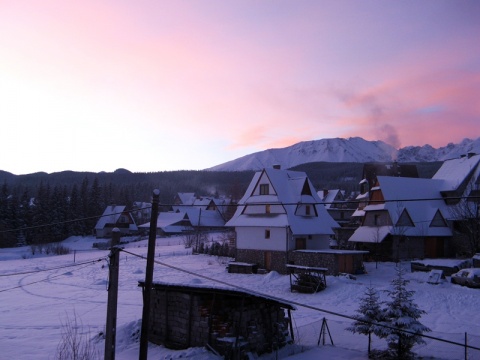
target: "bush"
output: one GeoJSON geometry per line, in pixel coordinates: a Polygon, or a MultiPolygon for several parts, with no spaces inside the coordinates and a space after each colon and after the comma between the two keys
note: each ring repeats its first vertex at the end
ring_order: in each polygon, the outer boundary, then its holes
{"type": "Polygon", "coordinates": [[[100,355],[91,341],[89,331],[83,333],[83,325],[77,321],[76,313],[75,312],[72,319],[67,314],[65,322],[62,322],[62,336],[57,348],[55,359],[60,360],[91,360],[100,359],[100,355]]]}

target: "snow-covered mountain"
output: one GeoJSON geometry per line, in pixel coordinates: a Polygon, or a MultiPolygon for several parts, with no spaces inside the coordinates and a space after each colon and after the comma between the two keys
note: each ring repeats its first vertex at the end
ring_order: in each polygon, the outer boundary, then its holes
{"type": "Polygon", "coordinates": [[[254,153],[213,167],[207,170],[220,171],[230,171],[257,170],[278,165],[285,169],[298,165],[311,162],[388,162],[396,160],[400,162],[415,162],[442,161],[448,159],[455,158],[468,153],[480,153],[480,138],[475,140],[465,139],[460,144],[452,144],[436,149],[429,145],[404,147],[398,150],[382,141],[368,141],[358,137],[353,137],[347,139],[339,138],[325,139],[301,142],[285,148],[270,149],[254,153]]]}

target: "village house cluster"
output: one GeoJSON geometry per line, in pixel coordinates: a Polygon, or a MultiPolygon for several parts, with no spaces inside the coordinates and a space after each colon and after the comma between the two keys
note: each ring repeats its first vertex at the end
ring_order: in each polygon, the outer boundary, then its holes
{"type": "MultiPolygon", "coordinates": [[[[231,268],[235,271],[275,271],[285,274],[291,272],[292,265],[325,268],[327,274],[336,275],[340,273],[358,274],[362,272],[364,260],[391,261],[414,259],[472,256],[479,250],[479,235],[480,155],[468,154],[462,157],[445,161],[431,179],[419,178],[414,164],[365,164],[359,193],[352,197],[337,189],[315,190],[305,172],[284,170],[277,166],[256,172],[243,197],[234,204],[230,198],[199,196],[193,193],[178,193],[168,211],[158,213],[157,234],[163,236],[225,230],[235,230],[230,245],[234,247],[235,260],[231,268]]],[[[125,206],[108,206],[95,227],[96,237],[109,237],[113,228],[117,226],[124,235],[147,231],[150,226],[150,203],[134,203],[134,211],[125,211],[125,206]]]]}
{"type": "MultiPolygon", "coordinates": [[[[233,204],[229,198],[198,196],[192,193],[178,193],[168,211],[159,212],[156,224],[157,235],[163,236],[196,234],[223,231],[235,234],[226,238],[234,250],[234,259],[227,267],[229,273],[265,273],[271,271],[290,275],[290,291],[312,293],[322,290],[327,286],[326,275],[361,274],[364,270],[363,261],[393,261],[431,258],[472,257],[479,249],[480,155],[470,154],[463,157],[446,161],[431,179],[418,177],[416,166],[404,164],[365,164],[358,194],[348,196],[339,189],[316,190],[304,172],[284,170],[277,166],[256,172],[242,198],[233,204]]],[[[204,287],[201,283],[184,284],[156,283],[152,286],[149,341],[178,349],[207,344],[209,348],[229,358],[241,358],[243,352],[263,353],[272,351],[294,340],[291,313],[295,308],[286,302],[246,290],[221,285],[204,287]]],[[[94,229],[98,237],[109,237],[113,228],[118,228],[123,235],[137,234],[150,228],[151,208],[149,203],[134,203],[134,211],[126,211],[124,206],[108,206],[94,229]]]]}

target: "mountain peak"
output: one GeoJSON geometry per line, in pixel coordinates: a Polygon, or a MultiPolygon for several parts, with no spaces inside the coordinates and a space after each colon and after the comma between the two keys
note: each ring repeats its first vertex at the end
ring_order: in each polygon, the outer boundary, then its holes
{"type": "Polygon", "coordinates": [[[312,162],[390,162],[396,160],[401,162],[440,161],[461,156],[470,152],[480,153],[480,138],[475,140],[465,139],[459,144],[452,144],[436,149],[429,145],[419,146],[410,146],[398,149],[382,141],[368,141],[360,137],[352,137],[348,138],[330,138],[300,142],[284,148],[275,148],[253,153],[208,169],[215,171],[227,171],[260,170],[277,164],[286,169],[302,164],[312,162]]]}

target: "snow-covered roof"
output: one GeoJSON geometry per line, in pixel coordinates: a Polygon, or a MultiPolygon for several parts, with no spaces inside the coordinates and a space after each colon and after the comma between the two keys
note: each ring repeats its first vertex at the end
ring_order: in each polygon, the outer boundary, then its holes
{"type": "MultiPolygon", "coordinates": [[[[401,231],[403,235],[410,236],[452,236],[451,229],[447,226],[430,226],[435,217],[439,214],[446,220],[450,217],[450,211],[441,196],[441,190],[444,186],[444,181],[439,179],[435,180],[431,179],[381,176],[377,177],[379,185],[378,190],[382,192],[385,203],[367,205],[364,209],[365,212],[387,210],[394,225],[396,224],[402,213],[406,210],[413,223],[414,226],[402,226],[401,231]]],[[[355,231],[348,241],[365,242],[376,242],[379,236],[383,240],[388,233],[393,234],[400,232],[399,227],[385,226],[378,227],[362,226],[355,231]]]]}
{"type": "Polygon", "coordinates": [[[446,160],[432,178],[432,179],[443,180],[444,182],[444,191],[453,190],[457,189],[458,187],[472,171],[479,168],[480,160],[480,155],[474,155],[472,156],[466,156],[459,158],[454,159],[446,160]]]}
{"type": "Polygon", "coordinates": [[[180,200],[181,204],[188,205],[192,205],[196,198],[195,193],[192,192],[184,193],[179,192],[177,195],[179,200],[180,200]]]}
{"type": "Polygon", "coordinates": [[[339,226],[328,213],[323,205],[320,204],[321,200],[304,172],[292,171],[276,169],[264,169],[263,171],[255,173],[254,177],[249,185],[245,194],[239,202],[236,213],[226,225],[229,226],[290,226],[292,233],[296,235],[317,234],[334,234],[332,229],[339,226]],[[284,210],[284,214],[245,214],[244,211],[246,206],[259,203],[280,204],[284,210]],[[299,204],[305,204],[313,206],[318,216],[304,216],[296,215],[296,211],[299,204]],[[272,191],[267,195],[258,195],[254,193],[261,179],[270,183],[272,187],[272,191]],[[301,193],[307,187],[309,191],[301,193]]]}
{"type": "Polygon", "coordinates": [[[385,238],[391,231],[391,226],[362,226],[357,228],[348,241],[355,242],[377,243],[381,243],[385,238]]]}
{"type": "MultiPolygon", "coordinates": [[[[156,228],[161,229],[166,233],[180,233],[184,231],[193,230],[192,226],[190,226],[190,222],[188,216],[185,212],[159,212],[157,219],[157,223],[156,228]]],[[[149,228],[151,223],[146,223],[139,226],[141,228],[149,228]]]]}
{"type": "Polygon", "coordinates": [[[107,206],[102,215],[95,225],[95,229],[102,229],[104,228],[106,224],[115,224],[119,218],[122,214],[123,211],[125,210],[126,206],[122,205],[110,205],[112,206],[107,206]]]}
{"type": "Polygon", "coordinates": [[[403,208],[406,208],[413,222],[419,226],[423,223],[427,227],[433,219],[438,210],[445,219],[450,217],[450,212],[441,195],[441,190],[444,186],[444,181],[431,179],[379,176],[378,179],[383,196],[386,201],[385,207],[389,212],[393,222],[396,223],[400,215],[403,208]]]}
{"type": "Polygon", "coordinates": [[[335,201],[343,200],[343,195],[340,189],[334,189],[332,190],[327,190],[327,191],[326,195],[324,190],[318,191],[317,193],[321,199],[326,208],[329,209],[335,201]]]}

